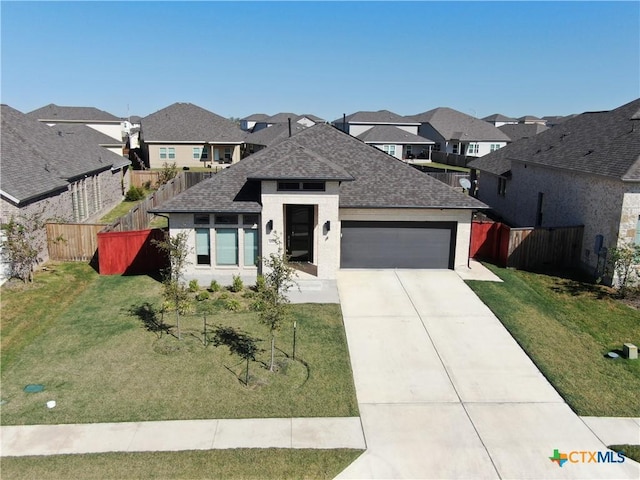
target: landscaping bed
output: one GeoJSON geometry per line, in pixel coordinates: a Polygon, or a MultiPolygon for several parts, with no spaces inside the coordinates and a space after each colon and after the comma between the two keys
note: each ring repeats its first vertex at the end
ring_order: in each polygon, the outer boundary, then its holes
{"type": "Polygon", "coordinates": [[[2,425],[111,422],[212,418],[357,416],[358,412],[343,324],[339,305],[290,305],[290,316],[276,338],[276,372],[268,372],[270,335],[268,328],[258,322],[257,313],[251,310],[252,290],[207,292],[209,298],[198,301],[194,297],[205,289],[193,293],[194,312],[180,320],[182,340],[176,339],[175,316],[161,313],[161,284],[155,279],[145,276],[98,276],[89,266],[78,264],[61,264],[37,275],[35,284],[3,291],[2,312],[17,312],[6,321],[23,332],[34,332],[27,341],[11,341],[19,335],[2,336],[2,372],[2,425]],[[249,381],[246,385],[246,362],[223,346],[204,341],[205,317],[209,333],[217,325],[230,326],[257,339],[261,351],[249,367],[249,381]],[[25,393],[24,387],[30,384],[44,385],[43,392],[25,393]],[[293,359],[293,321],[296,325],[296,355],[293,359]],[[48,400],[56,400],[55,409],[45,407],[48,400]],[[84,287],[77,290],[72,287],[77,284],[84,287]]]}

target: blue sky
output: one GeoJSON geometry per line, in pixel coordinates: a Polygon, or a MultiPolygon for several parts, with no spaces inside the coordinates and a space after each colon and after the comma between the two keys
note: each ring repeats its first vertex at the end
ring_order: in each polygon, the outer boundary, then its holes
{"type": "Polygon", "coordinates": [[[226,117],[242,117],[252,113],[309,112],[330,121],[356,111],[388,109],[404,116],[444,105],[480,118],[498,112],[509,116],[536,115],[562,115],[615,108],[640,96],[640,2],[148,2],[1,2],[1,101],[26,113],[47,104],[94,106],[118,116],[147,115],[178,101],[191,102],[226,117]]]}

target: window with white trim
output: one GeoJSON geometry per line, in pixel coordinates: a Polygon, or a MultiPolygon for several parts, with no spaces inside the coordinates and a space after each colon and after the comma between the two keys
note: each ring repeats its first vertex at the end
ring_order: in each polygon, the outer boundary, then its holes
{"type": "Polygon", "coordinates": [[[490,152],[492,152],[501,148],[501,145],[499,144],[490,144],[490,152]]]}
{"type": "Polygon", "coordinates": [[[167,151],[166,147],[160,147],[159,150],[159,155],[160,159],[166,159],[167,157],[167,151]]]}
{"type": "Polygon", "coordinates": [[[168,158],[171,159],[175,159],[175,148],[171,147],[169,147],[168,150],[168,158]]]}
{"type": "Polygon", "coordinates": [[[478,154],[479,150],[479,144],[477,143],[471,143],[469,144],[468,145],[467,154],[469,155],[473,155],[478,154]]]}
{"type": "Polygon", "coordinates": [[[382,148],[382,150],[386,153],[390,155],[395,156],[396,149],[396,145],[383,145],[382,148]]]}

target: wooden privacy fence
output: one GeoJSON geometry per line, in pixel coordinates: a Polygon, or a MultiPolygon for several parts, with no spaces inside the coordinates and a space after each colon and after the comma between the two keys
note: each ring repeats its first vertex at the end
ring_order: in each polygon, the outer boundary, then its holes
{"type": "MultiPolygon", "coordinates": [[[[130,172],[131,178],[131,185],[138,187],[143,187],[148,182],[151,187],[153,187],[157,185],[161,172],[157,170],[133,170],[130,172]]],[[[210,171],[199,172],[185,171],[178,172],[178,176],[184,176],[187,189],[203,180],[209,178],[214,174],[226,167],[211,167],[210,171]]]]}
{"type": "Polygon", "coordinates": [[[464,173],[442,172],[427,172],[428,175],[452,187],[459,188],[461,187],[460,180],[465,179],[469,180],[469,174],[464,173]]]}
{"type": "Polygon", "coordinates": [[[98,247],[97,238],[97,233],[105,228],[106,224],[70,224],[46,223],[47,246],[50,259],[56,261],[92,261],[98,247]]]}
{"type": "Polygon", "coordinates": [[[474,258],[480,258],[492,261],[502,266],[526,270],[562,267],[573,267],[579,264],[582,245],[583,226],[549,228],[537,227],[511,228],[499,222],[477,222],[473,221],[470,248],[470,256],[474,258]]]}
{"type": "Polygon", "coordinates": [[[168,258],[156,245],[153,240],[162,241],[164,237],[164,231],[160,229],[152,229],[124,232],[101,232],[97,234],[98,244],[98,254],[99,274],[104,275],[133,274],[153,274],[158,273],[168,265],[168,258]]]}

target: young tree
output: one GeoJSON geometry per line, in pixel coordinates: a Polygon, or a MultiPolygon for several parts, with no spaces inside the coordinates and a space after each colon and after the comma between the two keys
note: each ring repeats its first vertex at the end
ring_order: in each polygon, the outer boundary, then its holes
{"type": "Polygon", "coordinates": [[[282,248],[280,240],[276,237],[277,252],[270,254],[268,258],[262,260],[264,271],[264,282],[258,290],[254,303],[254,307],[258,312],[260,321],[269,327],[271,335],[271,350],[270,371],[274,371],[275,339],[275,334],[280,328],[286,316],[289,300],[285,292],[294,285],[293,278],[296,271],[287,263],[288,259],[282,248]]]}
{"type": "Polygon", "coordinates": [[[40,260],[40,255],[44,248],[46,240],[44,228],[43,211],[27,215],[12,216],[8,223],[2,225],[2,254],[4,258],[10,265],[10,277],[18,278],[25,282],[32,282],[34,268],[40,260]]]}
{"type": "Polygon", "coordinates": [[[608,268],[613,280],[614,286],[616,286],[621,297],[625,297],[628,292],[628,288],[636,284],[638,279],[640,264],[640,245],[626,242],[609,249],[608,254],[608,268]]]}
{"type": "Polygon", "coordinates": [[[164,162],[161,170],[158,177],[158,185],[164,185],[177,176],[178,172],[178,168],[176,162],[169,164],[168,162],[164,162]]]}
{"type": "Polygon", "coordinates": [[[178,339],[181,339],[180,324],[180,315],[185,315],[191,310],[192,306],[189,297],[189,291],[183,280],[184,272],[186,267],[189,263],[188,259],[190,252],[188,245],[188,232],[182,232],[174,236],[167,234],[164,241],[154,241],[155,245],[169,256],[170,267],[162,272],[163,278],[163,294],[164,300],[163,309],[175,312],[177,332],[178,339]]]}

